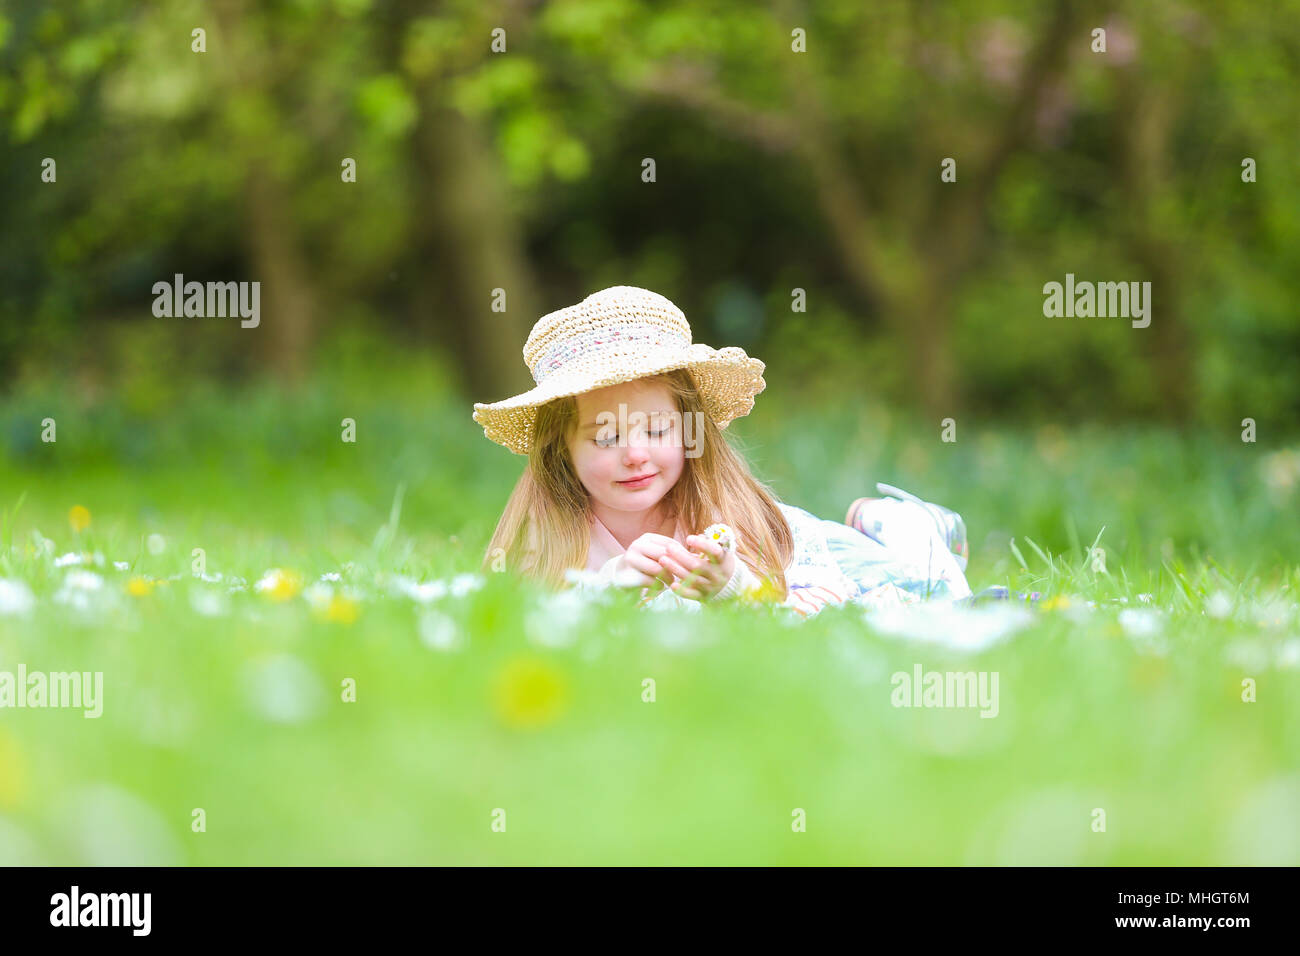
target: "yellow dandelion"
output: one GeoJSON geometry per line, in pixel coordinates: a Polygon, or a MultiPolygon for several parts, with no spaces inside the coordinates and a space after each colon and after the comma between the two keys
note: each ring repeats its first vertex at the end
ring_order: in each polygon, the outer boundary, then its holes
{"type": "Polygon", "coordinates": [[[25,784],[26,780],[24,763],[21,750],[16,739],[0,725],[0,810],[10,811],[18,808],[26,792],[25,784]]]}
{"type": "Polygon", "coordinates": [[[76,505],[71,508],[68,516],[70,524],[74,532],[79,533],[89,526],[91,519],[90,511],[82,505],[76,505]]]}
{"type": "Polygon", "coordinates": [[[496,715],[508,726],[519,728],[537,728],[554,722],[567,707],[568,691],[564,675],[544,661],[528,658],[518,658],[509,662],[497,675],[493,688],[493,704],[496,715]]]}
{"type": "Polygon", "coordinates": [[[276,568],[269,571],[256,583],[255,589],[265,594],[273,600],[280,602],[286,601],[298,594],[302,587],[302,576],[297,573],[276,568]]]}
{"type": "Polygon", "coordinates": [[[1068,597],[1061,595],[1054,596],[1043,603],[1041,607],[1046,610],[1064,609],[1070,607],[1071,603],[1068,597]]]}
{"type": "Polygon", "coordinates": [[[352,624],[357,619],[359,612],[359,602],[343,595],[333,595],[326,609],[326,616],[328,620],[340,622],[346,624],[352,624]]]}
{"type": "Polygon", "coordinates": [[[151,594],[157,582],[141,577],[137,576],[132,578],[128,581],[126,589],[128,594],[135,597],[145,596],[151,594]]]}
{"type": "Polygon", "coordinates": [[[760,583],[739,595],[738,600],[742,603],[764,604],[780,602],[785,599],[785,594],[779,586],[774,576],[765,574],[760,579],[760,583]]]}

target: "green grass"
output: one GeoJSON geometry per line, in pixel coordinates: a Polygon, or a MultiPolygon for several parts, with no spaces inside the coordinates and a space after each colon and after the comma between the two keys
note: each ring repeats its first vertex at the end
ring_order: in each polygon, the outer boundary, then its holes
{"type": "Polygon", "coordinates": [[[335,384],[286,400],[272,392],[196,394],[152,415],[29,393],[0,406],[0,579],[22,582],[35,601],[28,615],[0,615],[0,670],[104,672],[104,716],[86,720],[78,710],[0,709],[0,862],[243,864],[375,863],[1008,863],[1155,864],[1300,863],[1300,631],[1294,450],[1153,430],[1064,429],[1023,433],[964,421],[957,444],[941,444],[938,429],[844,407],[813,421],[772,390],[730,432],[783,499],[839,521],[849,500],[885,480],[962,512],[971,534],[970,584],[1044,593],[1027,626],[977,653],[887,634],[854,608],[832,608],[806,621],[761,608],[712,607],[697,615],[649,613],[620,600],[577,608],[505,573],[462,595],[421,602],[401,586],[473,572],[523,460],[486,441],[464,407],[400,384],[388,390],[335,384]],[[1000,712],[892,707],[891,674],[924,670],[998,672],[1000,712]],[[54,565],[64,553],[103,554],[103,585],[83,612],[57,599],[74,567],[54,565]],[[253,587],[269,568],[291,569],[308,585],[337,572],[316,609],[303,590],[280,602],[253,587]],[[49,406],[57,405],[58,443],[30,440],[49,406]],[[90,526],[74,532],[67,515],[75,504],[90,509],[90,526]],[[339,420],[357,418],[358,444],[339,442],[339,420]],[[204,550],[210,582],[192,576],[192,549],[204,550]],[[193,808],[206,811],[206,832],[191,831],[193,808]],[[1255,680],[1256,702],[1242,702],[1243,678],[1255,680]],[[1094,807],[1106,811],[1106,832],[1092,831],[1094,807]],[[806,812],[806,832],[791,832],[794,809],[806,812]],[[506,832],[492,831],[494,809],[505,809],[506,832]],[[340,699],[346,679],[355,680],[356,702],[340,699]],[[642,701],[644,679],[655,680],[655,701],[642,701]]]}

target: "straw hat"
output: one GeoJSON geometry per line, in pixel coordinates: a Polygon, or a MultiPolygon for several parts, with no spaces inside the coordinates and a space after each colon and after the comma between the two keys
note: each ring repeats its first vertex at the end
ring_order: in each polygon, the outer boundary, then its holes
{"type": "Polygon", "coordinates": [[[755,395],[764,389],[764,363],[735,346],[716,350],[704,344],[692,344],[692,331],[683,313],[666,297],[638,287],[614,286],[589,295],[582,302],[547,314],[537,321],[523,348],[523,357],[537,385],[527,392],[492,404],[475,403],[473,417],[483,427],[487,437],[518,454],[528,454],[537,407],[556,398],[573,395],[685,367],[692,373],[707,413],[720,430],[752,409],[755,395]]]}

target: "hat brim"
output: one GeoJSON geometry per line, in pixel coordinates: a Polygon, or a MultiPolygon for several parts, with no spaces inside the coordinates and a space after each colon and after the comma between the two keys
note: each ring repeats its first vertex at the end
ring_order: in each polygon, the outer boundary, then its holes
{"type": "Polygon", "coordinates": [[[486,437],[520,455],[529,454],[537,408],[555,399],[583,394],[597,389],[679,369],[688,369],[694,377],[707,413],[720,430],[752,410],[755,396],[767,386],[762,376],[766,365],[737,347],[717,349],[698,343],[680,349],[664,350],[658,355],[653,351],[641,355],[633,367],[595,376],[578,372],[566,375],[561,369],[533,389],[496,403],[474,403],[473,419],[484,428],[486,437]]]}

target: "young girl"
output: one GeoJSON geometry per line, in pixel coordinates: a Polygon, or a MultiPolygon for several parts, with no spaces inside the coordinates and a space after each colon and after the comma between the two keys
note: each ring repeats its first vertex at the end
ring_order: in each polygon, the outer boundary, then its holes
{"type": "Polygon", "coordinates": [[[729,422],[751,411],[755,395],[764,389],[764,363],[733,347],[716,350],[693,340],[684,314],[664,296],[637,287],[615,286],[539,319],[522,350],[536,388],[493,404],[475,403],[473,416],[490,439],[529,459],[490,541],[483,569],[503,555],[507,566],[560,588],[568,581],[582,588],[641,587],[646,605],[698,608],[701,603],[741,596],[778,602],[805,616],[833,603],[853,602],[867,606],[967,597],[965,532],[959,515],[882,484],[876,487],[892,496],[853,501],[843,524],[781,502],[751,471],[722,435],[729,422]]]}

